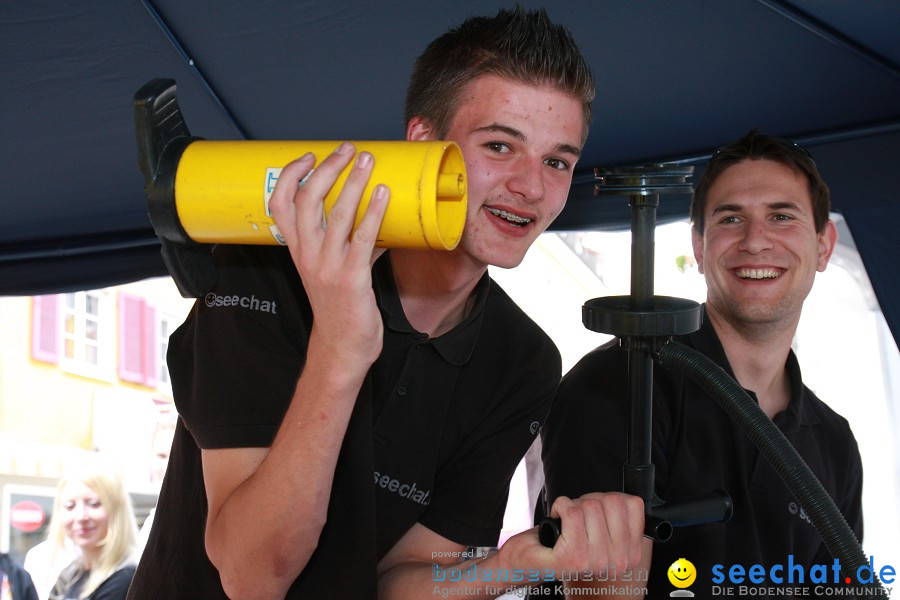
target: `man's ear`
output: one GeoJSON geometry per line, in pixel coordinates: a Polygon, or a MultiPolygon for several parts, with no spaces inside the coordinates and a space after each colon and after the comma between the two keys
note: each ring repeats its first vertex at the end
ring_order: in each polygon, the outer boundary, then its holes
{"type": "Polygon", "coordinates": [[[417,116],[410,119],[407,126],[406,137],[406,141],[429,141],[434,140],[433,126],[429,120],[423,117],[417,116]]]}
{"type": "Polygon", "coordinates": [[[830,219],[826,224],[821,233],[817,234],[818,246],[818,257],[817,270],[822,273],[825,270],[836,245],[838,237],[838,233],[835,224],[830,219]]]}
{"type": "Polygon", "coordinates": [[[703,263],[703,250],[704,242],[702,233],[699,233],[696,228],[692,225],[691,229],[693,252],[694,250],[694,257],[696,261],[699,273],[704,274],[703,263]]]}

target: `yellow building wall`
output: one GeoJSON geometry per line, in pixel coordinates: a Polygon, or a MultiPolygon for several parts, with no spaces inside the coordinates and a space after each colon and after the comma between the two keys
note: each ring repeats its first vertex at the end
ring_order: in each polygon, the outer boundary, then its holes
{"type": "MultiPolygon", "coordinates": [[[[152,438],[161,412],[175,412],[165,404],[172,402],[168,390],[120,381],[113,367],[108,374],[108,380],[83,376],[65,370],[58,365],[32,359],[32,299],[28,297],[0,297],[0,473],[40,477],[58,477],[66,464],[86,451],[98,451],[117,456],[128,468],[132,488],[149,489],[152,438]]],[[[192,302],[180,297],[169,280],[150,280],[116,288],[110,296],[114,307],[118,293],[125,292],[147,298],[158,309],[184,318],[192,302]]],[[[117,347],[106,350],[118,357],[117,347]]]]}
{"type": "Polygon", "coordinates": [[[32,320],[31,299],[27,297],[0,298],[0,327],[3,339],[0,343],[0,430],[22,440],[63,444],[87,449],[91,449],[92,393],[94,389],[103,384],[66,373],[56,365],[35,361],[31,356],[31,326],[32,320]]]}

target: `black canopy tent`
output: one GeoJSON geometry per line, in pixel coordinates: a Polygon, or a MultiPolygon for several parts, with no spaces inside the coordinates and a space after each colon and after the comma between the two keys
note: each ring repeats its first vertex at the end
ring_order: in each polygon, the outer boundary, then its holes
{"type": "MultiPolygon", "coordinates": [[[[136,89],[155,76],[176,79],[179,101],[193,134],[210,139],[400,139],[403,132],[402,107],[410,64],[428,41],[469,15],[490,13],[512,2],[462,0],[442,3],[399,0],[222,2],[159,0],[71,2],[7,3],[0,9],[0,59],[4,80],[0,97],[3,174],[0,187],[0,295],[25,295],[99,287],[166,273],[147,215],[142,176],[137,168],[131,101],[136,89]]],[[[834,207],[846,220],[893,335],[900,338],[900,285],[890,266],[900,252],[900,197],[892,181],[900,158],[900,4],[894,0],[745,0],[521,1],[526,8],[542,7],[573,31],[598,78],[595,116],[568,205],[553,227],[558,230],[585,230],[627,226],[628,205],[593,195],[592,167],[674,161],[701,166],[716,146],[753,128],[798,140],[809,148],[832,189],[834,207]]],[[[688,197],[671,197],[659,209],[661,219],[685,217],[688,197]]]]}

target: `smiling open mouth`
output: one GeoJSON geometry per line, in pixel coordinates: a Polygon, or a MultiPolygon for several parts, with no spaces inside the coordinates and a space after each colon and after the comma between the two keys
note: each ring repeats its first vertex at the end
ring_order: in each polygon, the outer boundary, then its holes
{"type": "Polygon", "coordinates": [[[522,217],[506,211],[492,208],[490,206],[485,208],[493,215],[503,219],[512,224],[521,227],[526,225],[532,221],[530,218],[522,217]]]}
{"type": "Polygon", "coordinates": [[[737,276],[743,279],[753,279],[757,280],[768,279],[774,279],[780,276],[781,272],[774,269],[741,269],[736,272],[737,276]]]}

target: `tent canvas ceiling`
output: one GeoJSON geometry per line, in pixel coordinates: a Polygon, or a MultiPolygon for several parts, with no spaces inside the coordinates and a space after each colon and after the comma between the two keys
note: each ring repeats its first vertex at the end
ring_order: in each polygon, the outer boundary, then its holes
{"type": "MultiPolygon", "coordinates": [[[[209,139],[401,139],[403,132],[402,107],[410,65],[427,42],[469,15],[490,14],[511,2],[460,0],[443,3],[401,0],[265,1],[99,0],[88,1],[5,2],[0,10],[0,43],[3,177],[0,186],[0,293],[16,295],[84,289],[165,273],[148,219],[142,177],[137,167],[132,112],[133,92],[153,77],[176,79],[179,100],[192,134],[209,139]]],[[[900,289],[892,262],[899,254],[900,201],[893,178],[900,161],[900,4],[894,0],[721,0],[544,0],[521,0],[526,8],[542,7],[572,30],[598,78],[595,116],[567,207],[554,226],[558,229],[589,229],[622,226],[628,214],[623,202],[593,196],[592,168],[677,160],[699,166],[716,146],[753,128],[798,139],[810,149],[832,189],[834,208],[845,216],[895,339],[900,333],[900,289]]],[[[660,218],[685,215],[688,197],[664,198],[660,218]]]]}

